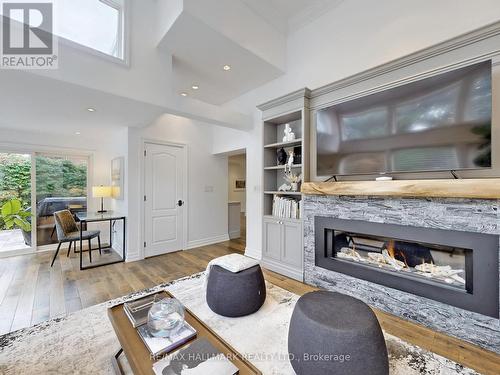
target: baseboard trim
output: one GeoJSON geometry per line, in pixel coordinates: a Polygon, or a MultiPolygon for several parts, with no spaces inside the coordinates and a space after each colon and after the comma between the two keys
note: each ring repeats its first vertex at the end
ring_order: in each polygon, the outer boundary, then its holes
{"type": "Polygon", "coordinates": [[[246,247],[245,250],[245,255],[252,258],[260,261],[262,259],[261,252],[261,251],[253,249],[246,247]]]}
{"type": "Polygon", "coordinates": [[[240,238],[241,236],[241,232],[239,228],[238,230],[230,231],[229,234],[229,238],[232,239],[240,238]]]}
{"type": "Polygon", "coordinates": [[[188,243],[186,249],[191,249],[195,248],[209,245],[221,242],[227,241],[230,239],[228,234],[224,234],[224,235],[217,236],[198,240],[188,241],[188,243]]]}
{"type": "Polygon", "coordinates": [[[125,257],[125,262],[133,262],[143,260],[144,258],[141,254],[140,252],[133,252],[129,255],[128,251],[127,250],[125,257]]]}
{"type": "Polygon", "coordinates": [[[303,282],[304,278],[304,274],[302,270],[298,270],[273,261],[268,259],[261,261],[262,266],[272,271],[289,277],[299,281],[303,282]]]}

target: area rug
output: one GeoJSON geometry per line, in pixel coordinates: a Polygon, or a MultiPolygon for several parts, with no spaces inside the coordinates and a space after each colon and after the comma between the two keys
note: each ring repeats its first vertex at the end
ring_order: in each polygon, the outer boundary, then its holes
{"type": "MultiPolygon", "coordinates": [[[[135,293],[21,330],[0,337],[0,374],[113,374],[110,358],[119,349],[119,344],[107,316],[107,308],[142,295],[165,289],[169,291],[238,351],[248,357],[265,374],[294,374],[287,358],[287,341],[288,323],[298,296],[272,284],[267,282],[267,298],[263,307],[255,314],[241,318],[224,318],[213,313],[208,307],[204,299],[203,272],[173,282],[135,293]]],[[[391,335],[385,333],[390,360],[390,375],[445,375],[458,374],[469,375],[478,373],[445,358],[405,342],[391,335]]]]}

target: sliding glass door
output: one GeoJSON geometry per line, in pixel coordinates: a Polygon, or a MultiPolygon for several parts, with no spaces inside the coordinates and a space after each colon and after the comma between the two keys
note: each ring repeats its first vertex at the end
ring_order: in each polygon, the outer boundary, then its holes
{"type": "Polygon", "coordinates": [[[32,213],[32,155],[28,153],[0,152],[0,257],[27,253],[33,251],[35,245],[32,227],[33,218],[32,213]]]}
{"type": "Polygon", "coordinates": [[[40,154],[36,154],[36,201],[37,243],[38,247],[58,243],[53,214],[57,211],[67,209],[74,213],[87,210],[87,192],[88,158],[79,156],[40,154]]]}
{"type": "Polygon", "coordinates": [[[11,256],[33,252],[37,249],[51,249],[58,241],[53,217],[53,213],[60,210],[67,209],[74,213],[87,210],[87,193],[89,160],[88,156],[81,156],[23,152],[0,150],[0,257],[11,256]]]}

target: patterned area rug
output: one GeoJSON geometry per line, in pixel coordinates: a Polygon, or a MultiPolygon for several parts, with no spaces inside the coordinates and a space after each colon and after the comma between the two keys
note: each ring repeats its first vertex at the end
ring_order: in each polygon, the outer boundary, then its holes
{"type": "MultiPolygon", "coordinates": [[[[241,318],[225,318],[217,315],[210,310],[205,302],[203,284],[203,272],[181,279],[101,304],[12,333],[0,337],[0,374],[113,374],[110,358],[119,349],[119,344],[107,316],[106,308],[138,296],[160,290],[167,289],[238,351],[252,359],[253,363],[265,374],[290,374],[294,373],[287,359],[287,341],[288,323],[298,296],[267,282],[267,298],[263,307],[255,314],[241,318]]],[[[445,358],[407,343],[389,334],[385,334],[390,360],[390,374],[415,375],[445,375],[458,374],[469,375],[478,373],[445,358]]]]}

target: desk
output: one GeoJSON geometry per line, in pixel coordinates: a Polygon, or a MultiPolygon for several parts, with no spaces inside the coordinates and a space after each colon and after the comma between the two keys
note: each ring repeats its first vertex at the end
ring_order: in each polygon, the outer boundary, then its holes
{"type": "MultiPolygon", "coordinates": [[[[104,213],[90,212],[77,212],[75,215],[78,221],[80,221],[80,270],[89,269],[111,264],[117,263],[124,262],[125,258],[125,250],[126,228],[126,217],[116,212],[110,211],[104,213]],[[113,261],[96,264],[83,267],[83,253],[82,249],[83,241],[82,236],[83,228],[86,227],[87,223],[94,222],[102,222],[106,221],[109,222],[110,230],[110,235],[109,246],[102,249],[112,249],[112,242],[113,238],[112,233],[113,223],[119,220],[123,220],[123,233],[122,252],[122,256],[120,260],[113,260],[113,261]]],[[[98,249],[89,249],[89,251],[96,250],[98,249]]]]}

